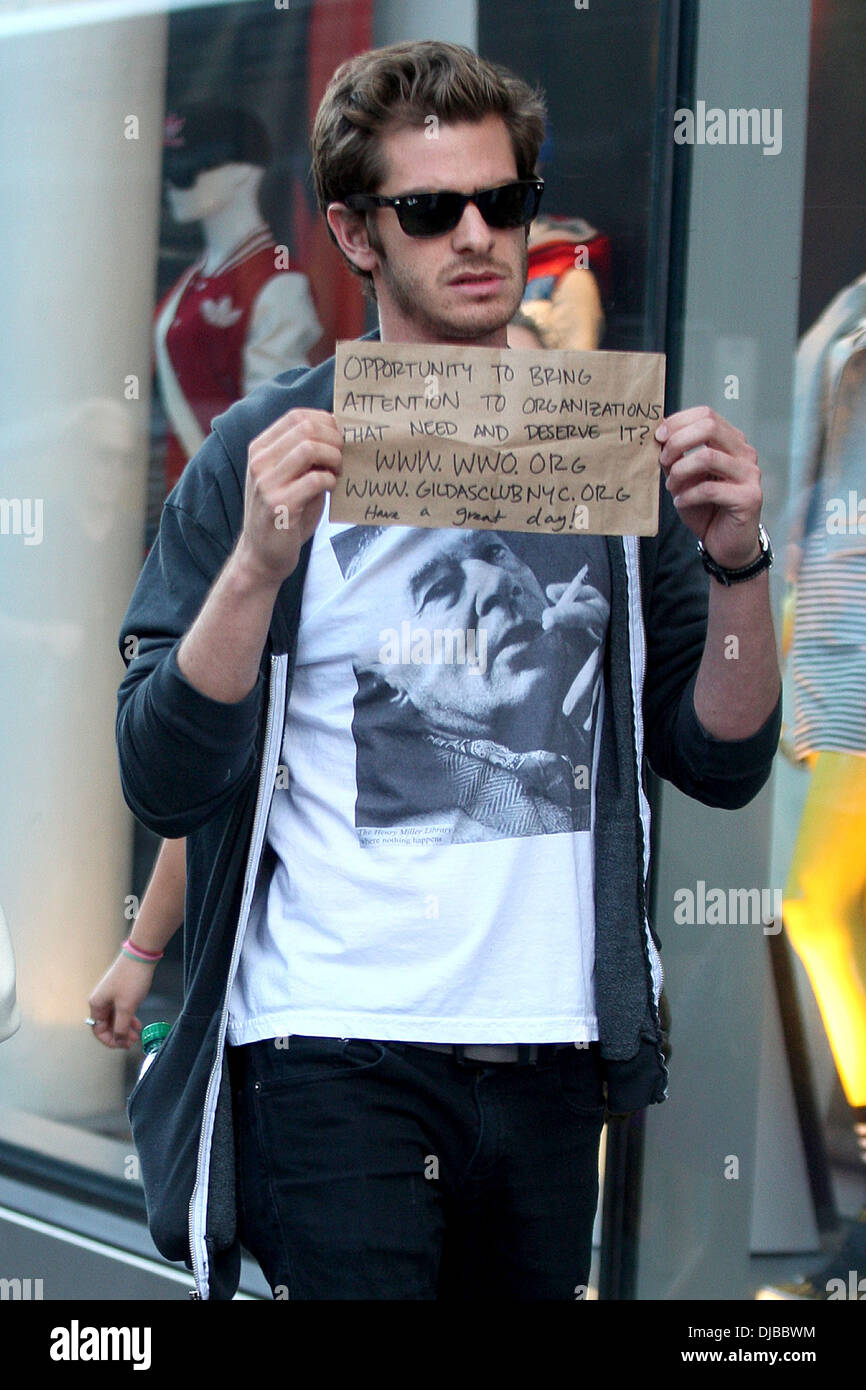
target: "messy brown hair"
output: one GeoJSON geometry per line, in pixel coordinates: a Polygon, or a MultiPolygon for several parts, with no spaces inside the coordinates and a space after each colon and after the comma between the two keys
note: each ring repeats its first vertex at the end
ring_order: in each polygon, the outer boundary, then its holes
{"type": "MultiPolygon", "coordinates": [[[[328,205],[353,193],[375,193],[386,177],[380,142],[383,131],[404,125],[424,128],[432,115],[444,123],[461,121],[478,122],[490,114],[500,115],[509,130],[519,179],[532,179],[545,130],[545,104],[543,95],[501,65],[485,61],[467,47],[439,41],[400,42],[354,56],[335,70],[318,109],[312,136],[312,171],[317,201],[324,215],[328,205]]],[[[372,287],[372,275],[348,261],[351,270],[364,278],[366,290],[372,287]]]]}

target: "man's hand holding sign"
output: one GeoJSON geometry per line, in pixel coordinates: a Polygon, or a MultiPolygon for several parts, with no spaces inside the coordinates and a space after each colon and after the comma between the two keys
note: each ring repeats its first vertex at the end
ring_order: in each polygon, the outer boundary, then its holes
{"type": "Polygon", "coordinates": [[[769,568],[773,555],[760,521],[763,496],[757,454],[740,431],[705,405],[676,413],[662,422],[655,435],[662,446],[660,460],[667,486],[681,519],[703,544],[705,564],[716,577],[711,583],[706,644],[694,691],[695,710],[705,730],[716,737],[732,739],[748,736],[771,713],[777,697],[779,682],[775,640],[767,595],[768,575],[758,571],[769,568]]]}
{"type": "Polygon", "coordinates": [[[663,445],[659,460],[666,476],[667,486],[682,519],[717,563],[727,568],[736,569],[746,566],[761,553],[758,530],[763,499],[756,451],[748,444],[744,434],[705,405],[678,412],[661,423],[654,436],[663,445]]]}
{"type": "Polygon", "coordinates": [[[343,441],[341,431],[332,413],[310,409],[289,410],[250,444],[245,491],[244,524],[237,550],[253,576],[278,587],[296,567],[301,547],[313,533],[321,515],[324,493],[334,488],[341,473],[343,441]]]}

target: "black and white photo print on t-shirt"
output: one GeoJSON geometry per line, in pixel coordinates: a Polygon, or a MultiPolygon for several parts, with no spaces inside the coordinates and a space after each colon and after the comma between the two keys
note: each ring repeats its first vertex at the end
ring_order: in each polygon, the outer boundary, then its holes
{"type": "Polygon", "coordinates": [[[610,601],[609,564],[605,539],[591,536],[537,537],[520,533],[356,526],[330,537],[344,579],[353,581],[364,617],[353,663],[356,682],[352,728],[356,751],[357,796],[354,820],[360,844],[445,844],[589,830],[591,825],[593,778],[603,694],[603,660],[610,601]]]}

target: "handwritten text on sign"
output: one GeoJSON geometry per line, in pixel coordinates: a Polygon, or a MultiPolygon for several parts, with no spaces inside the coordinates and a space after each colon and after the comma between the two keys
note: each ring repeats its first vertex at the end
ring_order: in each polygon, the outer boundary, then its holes
{"type": "Polygon", "coordinates": [[[356,340],[337,344],[333,410],[344,434],[343,473],[330,499],[331,521],[550,533],[655,534],[658,528],[659,447],[653,434],[663,414],[665,356],[651,353],[555,351],[381,343],[356,340]]]}

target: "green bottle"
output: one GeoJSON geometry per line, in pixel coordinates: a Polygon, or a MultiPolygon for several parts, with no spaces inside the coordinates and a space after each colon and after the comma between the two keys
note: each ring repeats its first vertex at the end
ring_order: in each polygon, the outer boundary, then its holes
{"type": "Polygon", "coordinates": [[[139,1081],[153,1060],[171,1030],[171,1025],[163,1020],[147,1025],[143,1030],[141,1036],[142,1047],[145,1054],[143,1063],[139,1073],[139,1081]]]}

